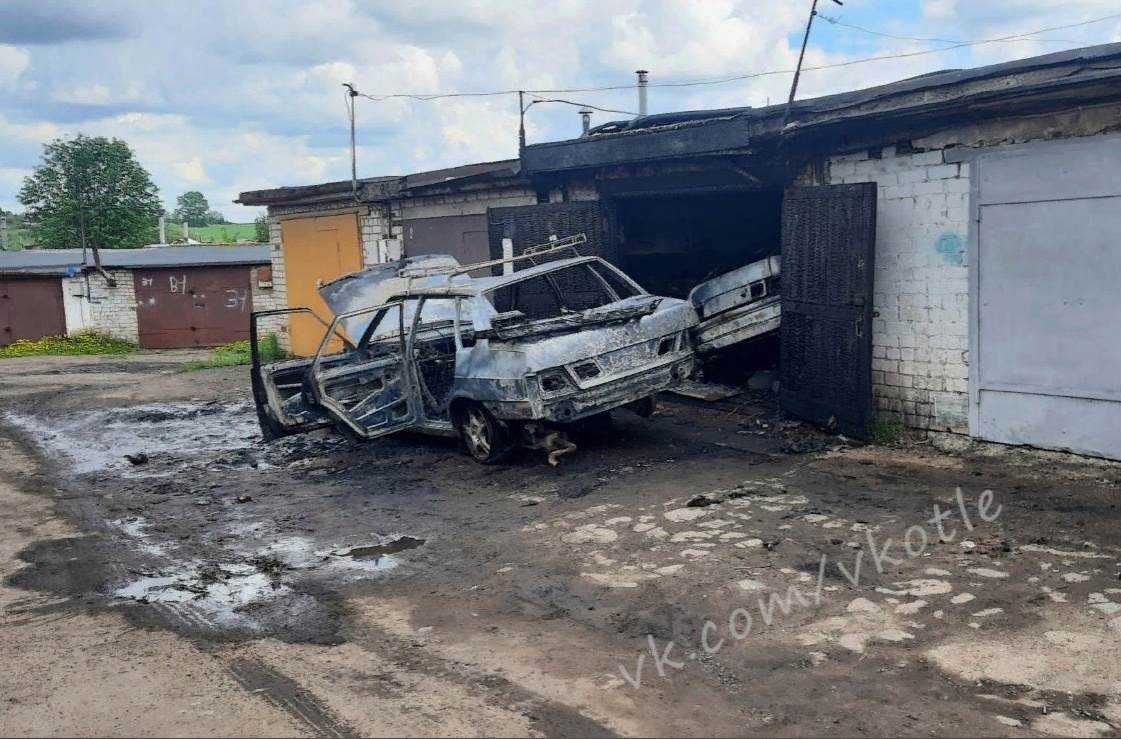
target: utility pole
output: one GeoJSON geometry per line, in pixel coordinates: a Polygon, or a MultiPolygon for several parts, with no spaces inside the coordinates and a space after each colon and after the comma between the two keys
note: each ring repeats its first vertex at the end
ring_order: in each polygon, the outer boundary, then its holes
{"type": "Polygon", "coordinates": [[[347,88],[347,104],[350,128],[350,145],[352,172],[352,195],[355,201],[358,202],[357,189],[356,148],[356,135],[355,104],[354,100],[359,94],[352,83],[343,83],[343,86],[347,88]]]}
{"type": "Polygon", "coordinates": [[[525,118],[526,108],[524,104],[524,91],[519,90],[518,95],[520,116],[519,119],[519,158],[523,156],[526,145],[525,118]]]}
{"type": "MultiPolygon", "coordinates": [[[[810,14],[807,23],[804,37],[789,97],[787,108],[784,117],[784,126],[789,117],[796,93],[801,71],[813,21],[817,14],[817,10],[818,0],[813,0],[810,14]]],[[[842,0],[832,0],[838,5],[843,5],[842,0]]]]}

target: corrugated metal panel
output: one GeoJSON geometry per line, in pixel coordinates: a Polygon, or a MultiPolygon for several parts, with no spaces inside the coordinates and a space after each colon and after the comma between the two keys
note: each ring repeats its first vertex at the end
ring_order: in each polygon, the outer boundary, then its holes
{"type": "Polygon", "coordinates": [[[784,409],[813,422],[857,438],[866,438],[874,415],[871,376],[873,288],[876,207],[876,183],[789,189],[783,202],[781,295],[781,364],[780,403],[784,409]]]}
{"type": "MultiPolygon", "coordinates": [[[[562,238],[582,233],[587,236],[587,242],[577,249],[582,256],[601,256],[616,265],[620,264],[618,244],[613,237],[614,229],[605,205],[596,201],[579,201],[488,209],[490,252],[492,259],[503,258],[503,240],[509,238],[512,242],[514,255],[521,254],[526,247],[546,243],[552,238],[562,238]]],[[[521,267],[532,266],[526,261],[521,267]]]]}
{"type": "Polygon", "coordinates": [[[30,279],[9,279],[0,281],[0,346],[5,346],[22,339],[36,340],[49,336],[58,336],[66,333],[61,282],[59,278],[34,278],[30,279]]]}
{"type": "Polygon", "coordinates": [[[239,340],[247,340],[249,336],[249,315],[253,311],[250,267],[195,267],[197,268],[135,270],[134,274],[140,346],[144,348],[181,348],[215,346],[239,340]]]}

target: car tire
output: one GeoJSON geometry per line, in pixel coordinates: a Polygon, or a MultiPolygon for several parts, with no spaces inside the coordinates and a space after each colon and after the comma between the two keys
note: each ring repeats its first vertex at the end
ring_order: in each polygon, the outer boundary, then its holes
{"type": "Polygon", "coordinates": [[[466,452],[478,462],[484,464],[498,464],[507,460],[516,448],[514,436],[509,425],[495,418],[492,413],[479,403],[471,402],[464,406],[458,414],[457,426],[462,444],[466,452]]]}

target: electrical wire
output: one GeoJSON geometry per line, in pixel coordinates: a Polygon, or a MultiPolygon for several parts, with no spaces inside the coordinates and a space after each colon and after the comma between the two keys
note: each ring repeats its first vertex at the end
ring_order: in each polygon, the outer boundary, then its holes
{"type": "MultiPolygon", "coordinates": [[[[1081,27],[1121,18],[1121,12],[1081,22],[1054,26],[1024,33],[995,38],[963,41],[944,39],[903,37],[867,29],[824,17],[829,22],[876,35],[899,40],[951,44],[945,47],[909,52],[874,56],[814,66],[804,67],[803,71],[821,71],[849,67],[879,61],[903,59],[949,51],[972,46],[1016,41],[1054,31],[1081,27]]],[[[518,94],[519,90],[497,90],[423,94],[398,93],[379,95],[358,93],[358,96],[377,102],[398,99],[425,101],[444,99],[492,97],[518,94]]],[[[766,71],[699,80],[675,82],[652,82],[647,86],[653,88],[680,88],[715,85],[779,75],[794,74],[794,69],[766,71]]],[[[528,90],[520,91],[534,96],[545,95],[633,90],[634,85],[622,85],[528,90]]],[[[587,106],[605,112],[632,114],[618,111],[587,106]]],[[[577,104],[564,100],[556,100],[564,103],[577,104]]]]}
{"type": "Polygon", "coordinates": [[[535,98],[526,108],[535,103],[562,103],[574,106],[591,109],[596,111],[624,115],[637,116],[638,114],[634,112],[614,109],[600,107],[586,103],[554,98],[543,98],[532,93],[526,93],[535,98]]]}
{"type": "MultiPolygon", "coordinates": [[[[859,31],[871,35],[898,40],[929,43],[962,44],[982,44],[1004,42],[1016,42],[1025,38],[1056,30],[1062,30],[1121,17],[1121,13],[1077,24],[1046,29],[995,39],[968,40],[902,36],[865,28],[857,25],[846,23],[837,18],[833,18],[818,12],[818,17],[831,24],[859,31]]],[[[1079,43],[1076,41],[1065,39],[1041,39],[1039,41],[1061,43],[1079,43]]]]}

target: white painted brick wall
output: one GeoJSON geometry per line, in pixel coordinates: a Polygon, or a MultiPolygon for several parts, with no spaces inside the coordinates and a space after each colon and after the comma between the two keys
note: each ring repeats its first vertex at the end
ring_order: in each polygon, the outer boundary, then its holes
{"type": "MultiPolygon", "coordinates": [[[[284,262],[280,220],[270,206],[268,219],[269,229],[269,243],[273,286],[270,292],[271,296],[267,299],[271,307],[279,309],[287,307],[286,272],[284,262]]],[[[283,315],[265,318],[258,323],[259,333],[277,333],[279,345],[286,350],[291,350],[291,344],[287,316],[283,315]]],[[[268,309],[257,305],[257,293],[254,297],[255,310],[268,309]]]]}
{"type": "Polygon", "coordinates": [[[895,155],[894,147],[885,148],[880,159],[870,159],[866,152],[835,157],[830,161],[829,178],[832,183],[877,182],[878,188],[873,340],[873,381],[878,409],[903,416],[904,423],[915,428],[967,432],[968,338],[968,299],[969,165],[945,162],[942,150],[895,155]]]}
{"type": "Polygon", "coordinates": [[[115,280],[116,284],[113,288],[101,274],[94,272],[89,273],[89,289],[90,327],[96,332],[138,344],[138,327],[135,286],[132,272],[125,270],[109,270],[108,274],[115,280]]]}

